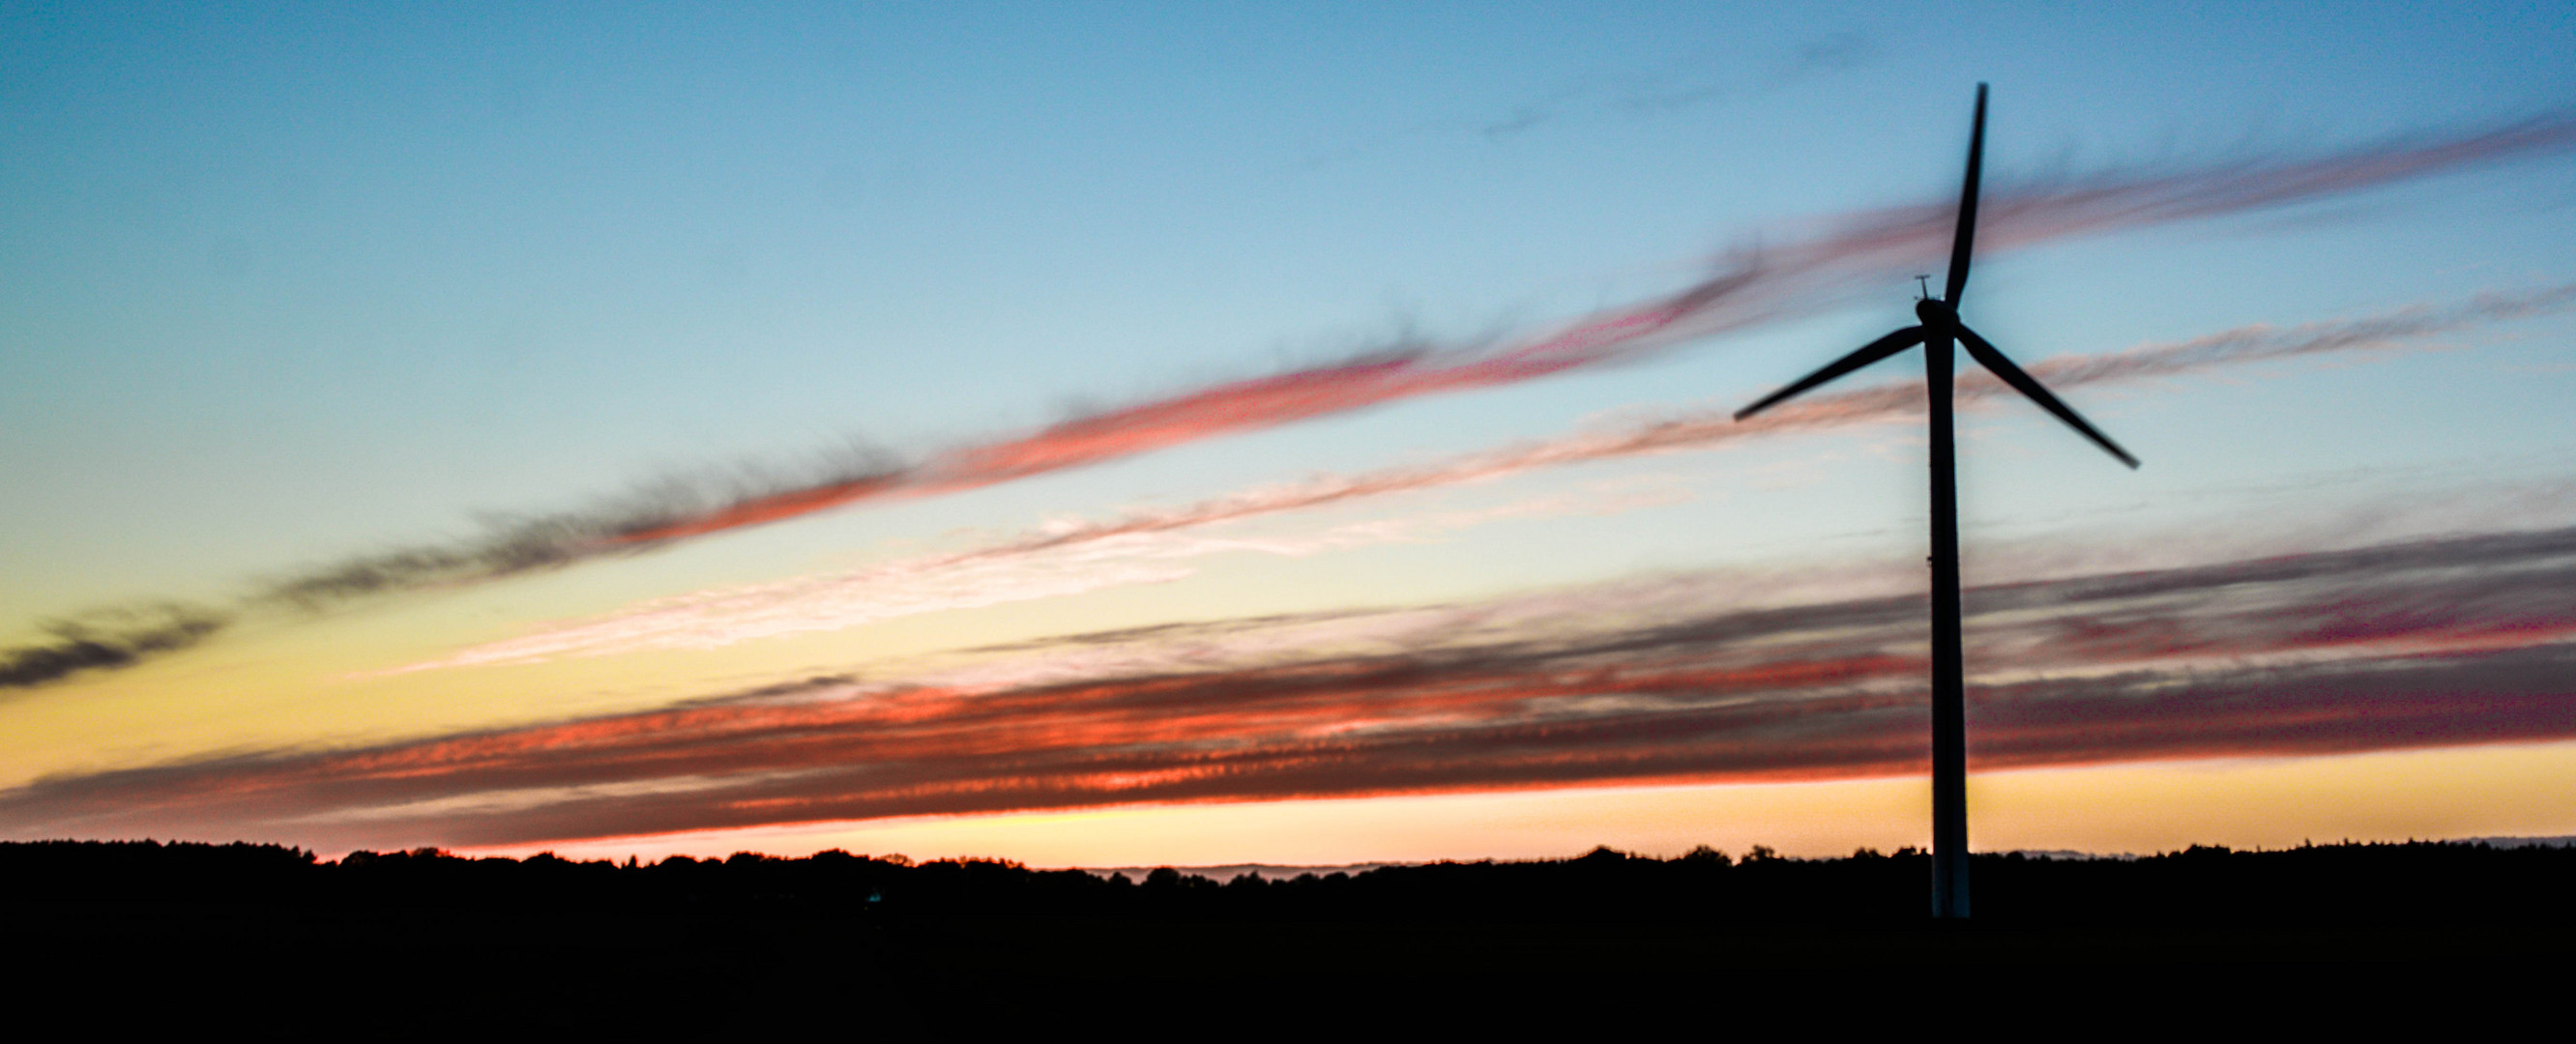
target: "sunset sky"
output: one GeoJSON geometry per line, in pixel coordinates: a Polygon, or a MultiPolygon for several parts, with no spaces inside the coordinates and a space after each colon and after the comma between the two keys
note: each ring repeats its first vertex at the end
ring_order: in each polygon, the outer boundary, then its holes
{"type": "Polygon", "coordinates": [[[1899,324],[1946,252],[1975,83],[1992,83],[1985,207],[1967,319],[2145,462],[2134,473],[1988,380],[1960,385],[1973,846],[2113,852],[2336,839],[2576,834],[2576,63],[2576,15],[2550,5],[1880,6],[1644,4],[928,5],[530,10],[524,5],[0,6],[0,838],[145,837],[589,856],[849,851],[1010,857],[1038,865],[1310,864],[1770,846],[1799,855],[1928,843],[1924,453],[1917,351],[1740,425],[1733,410],[1899,324]]]}

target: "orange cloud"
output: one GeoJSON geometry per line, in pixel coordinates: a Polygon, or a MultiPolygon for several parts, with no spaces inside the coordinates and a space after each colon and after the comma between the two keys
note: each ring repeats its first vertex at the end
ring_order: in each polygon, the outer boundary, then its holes
{"type": "MultiPolygon", "coordinates": [[[[1485,346],[1437,348],[1405,343],[1349,361],[1220,385],[1064,422],[1029,435],[974,444],[908,466],[868,454],[837,460],[809,480],[763,480],[746,491],[680,483],[591,509],[511,519],[467,540],[362,556],[291,575],[242,598],[246,608],[289,606],[312,610],[389,592],[491,580],[891,496],[935,494],[979,487],[1220,436],[1427,395],[1506,384],[1646,356],[1688,341],[1830,307],[1858,288],[1922,269],[1947,251],[1953,207],[1945,202],[1861,212],[1813,224],[1822,231],[1726,260],[1699,282],[1661,298],[1599,313],[1541,335],[1485,346]]],[[[2077,179],[1997,185],[1983,204],[1980,245],[1987,253],[2073,236],[2282,206],[2565,148],[2576,143],[2576,118],[2562,112],[2489,129],[2397,140],[2307,159],[2271,157],[2179,170],[2117,170],[2077,179]]],[[[226,625],[232,614],[180,606],[194,620],[213,621],[181,642],[160,641],[109,648],[71,638],[0,652],[0,687],[33,687],[85,670],[115,669],[192,644],[226,625]]]]}
{"type": "MultiPolygon", "coordinates": [[[[677,708],[334,752],[282,752],[46,780],[0,796],[0,822],[11,836],[243,834],[326,847],[529,844],[578,838],[924,814],[1648,782],[1844,778],[1918,771],[1925,755],[1920,598],[1895,596],[1743,610],[1719,590],[1678,596],[1670,583],[1605,585],[1582,598],[1456,606],[1451,625],[1424,628],[1423,611],[1227,622],[1193,630],[1077,636],[1001,654],[1058,664],[1055,680],[1013,681],[1007,671],[791,685],[677,708]],[[1089,652],[1173,648],[1173,656],[1113,655],[1110,669],[1066,676],[1089,652]],[[1323,633],[1329,623],[1345,642],[1281,641],[1323,633]]],[[[2319,753],[2576,737],[2576,530],[2552,530],[1978,588],[1969,597],[1972,757],[1984,768],[2165,758],[2319,753]]]]}
{"type": "MultiPolygon", "coordinates": [[[[1422,396],[1503,385],[1646,356],[1694,339],[1816,311],[1843,302],[1856,287],[1900,277],[1946,255],[1952,234],[1953,204],[1945,202],[1859,212],[1813,223],[1821,232],[1731,258],[1699,282],[1664,297],[1595,314],[1542,335],[1500,345],[1447,348],[1404,343],[1348,361],[1215,386],[1063,422],[1030,435],[955,449],[912,469],[765,494],[691,515],[621,528],[602,537],[601,547],[626,546],[772,521],[876,496],[969,489],[1183,444],[1422,396]]],[[[2076,236],[2278,207],[2576,145],[2576,117],[2552,115],[2482,131],[2395,141],[2311,159],[2260,159],[2171,171],[2114,170],[2082,178],[1996,186],[1981,206],[1980,249],[1989,253],[2076,236]]]]}
{"type": "MultiPolygon", "coordinates": [[[[1654,453],[1704,450],[1774,434],[1912,415],[1924,406],[1921,383],[1907,382],[1797,401],[1746,422],[1735,422],[1725,409],[1686,411],[1577,434],[1424,464],[1261,487],[1175,509],[1143,511],[1104,521],[1058,524],[968,551],[916,557],[858,571],[661,598],[630,609],[476,647],[401,670],[529,661],[564,655],[598,655],[649,648],[710,648],[782,634],[843,628],[916,613],[1050,597],[1130,584],[1164,582],[1187,574],[1169,560],[1218,550],[1251,549],[1291,554],[1382,539],[1336,531],[1316,540],[1259,544],[1169,540],[1169,534],[1257,517],[1433,488],[1555,466],[1654,453]]],[[[2211,368],[2333,352],[2393,348],[2452,331],[2576,306],[2576,283],[2513,293],[2490,293],[2440,307],[2417,306],[2360,318],[2288,327],[2246,326],[2182,342],[2146,345],[2103,355],[2051,359],[2030,366],[2031,373],[2059,388],[2182,375],[2211,368]]],[[[2008,390],[2001,382],[1980,370],[1960,378],[1955,394],[1964,402],[1996,397],[2008,390]]],[[[1431,518],[1413,526],[1455,524],[1431,518]]]]}

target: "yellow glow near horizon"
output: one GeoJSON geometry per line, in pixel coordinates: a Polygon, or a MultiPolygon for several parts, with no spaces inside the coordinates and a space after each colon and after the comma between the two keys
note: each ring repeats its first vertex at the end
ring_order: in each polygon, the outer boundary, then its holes
{"type": "MultiPolygon", "coordinates": [[[[986,816],[937,817],[662,835],[480,850],[471,854],[526,855],[545,849],[575,859],[724,855],[743,850],[799,856],[827,848],[927,858],[970,856],[1007,858],[1037,866],[1300,865],[1565,857],[1600,845],[1667,857],[1704,843],[1738,854],[1758,843],[1800,857],[1928,844],[1928,782],[1917,778],[1831,782],[1596,788],[1331,800],[1140,807],[986,816]]],[[[2279,848],[2311,840],[2392,840],[2576,833],[2576,742],[2371,753],[2319,758],[2162,762],[1980,774],[1971,779],[1973,843],[1978,851],[2067,849],[2101,853],[2170,851],[2194,844],[2279,848]]]]}

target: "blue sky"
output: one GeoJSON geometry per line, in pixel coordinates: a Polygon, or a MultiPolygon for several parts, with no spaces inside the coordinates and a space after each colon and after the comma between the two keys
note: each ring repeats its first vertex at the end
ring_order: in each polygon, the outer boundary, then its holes
{"type": "MultiPolygon", "coordinates": [[[[661,7],[598,13],[503,6],[6,8],[0,26],[0,464],[0,637],[35,643],[45,621],[143,599],[220,603],[324,562],[475,533],[479,517],[572,510],[660,478],[799,468],[855,439],[913,459],[1085,414],[1416,341],[1448,347],[1517,337],[1673,292],[1734,252],[1800,241],[1821,217],[1943,200],[1954,188],[1973,84],[1992,82],[1991,187],[2297,160],[2558,117],[2576,97],[2576,18],[2546,5],[1903,6],[1485,5],[661,7]]],[[[2565,314],[2469,326],[2384,352],[2067,394],[2148,465],[2132,475],[2019,403],[1971,414],[1965,468],[1971,571],[2037,546],[2134,565],[2566,523],[2576,452],[2565,314]]],[[[1897,277],[1863,298],[1601,368],[1327,416],[969,492],[858,507],[478,589],[353,608],[360,621],[272,619],[252,647],[213,642],[154,668],[83,675],[0,705],[31,716],[96,686],[189,700],[190,660],[261,659],[260,686],[327,703],[346,671],[402,666],[660,598],[974,546],[1056,520],[1181,505],[1265,484],[1443,459],[1662,411],[1737,405],[1906,319],[1912,281],[1897,277]]],[[[1723,567],[1791,571],[1904,561],[1920,545],[1920,447],[1893,426],[1793,437],[1721,454],[1614,461],[1254,524],[1246,536],[1292,540],[1444,512],[1504,512],[1440,535],[1284,557],[1247,551],[1145,594],[1071,596],[1052,616],[969,609],[824,646],[680,667],[656,658],[580,680],[582,700],[550,704],[551,676],[472,682],[517,690],[513,722],[719,695],[728,686],[1100,625],[1440,603],[1723,567]],[[1635,506],[1582,511],[1513,507],[1566,497],[1635,506]]],[[[2234,215],[2058,240],[1981,259],[1967,318],[2023,362],[2445,304],[2576,281],[2568,154],[2560,149],[2234,215]]],[[[115,756],[89,738],[13,747],[1,784],[231,751],[323,749],[470,726],[464,713],[312,732],[216,701],[204,718],[269,721],[115,756]]]]}

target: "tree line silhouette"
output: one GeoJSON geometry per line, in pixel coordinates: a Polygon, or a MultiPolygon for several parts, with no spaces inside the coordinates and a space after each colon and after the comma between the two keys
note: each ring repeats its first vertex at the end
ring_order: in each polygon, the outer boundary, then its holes
{"type": "MultiPolygon", "coordinates": [[[[1786,858],[1759,846],[1739,858],[1707,847],[1664,860],[1603,848],[1569,859],[1434,863],[1268,879],[1248,872],[1223,881],[1162,867],[1137,880],[988,859],[915,860],[827,851],[800,859],[743,852],[721,860],[674,856],[654,863],[463,857],[433,849],[354,853],[335,861],[275,844],[132,841],[0,842],[0,885],[12,902],[201,904],[315,910],[445,909],[573,911],[599,915],[689,913],[886,918],[973,915],[1392,921],[1675,921],[1750,924],[1902,924],[1922,920],[1928,855],[1912,849],[1820,859],[1786,858]]],[[[2134,860],[1979,854],[1974,867],[1980,923],[2200,922],[2250,924],[2576,922],[2576,848],[2421,842],[2344,843],[2253,852],[2203,846],[2134,860]]]]}

